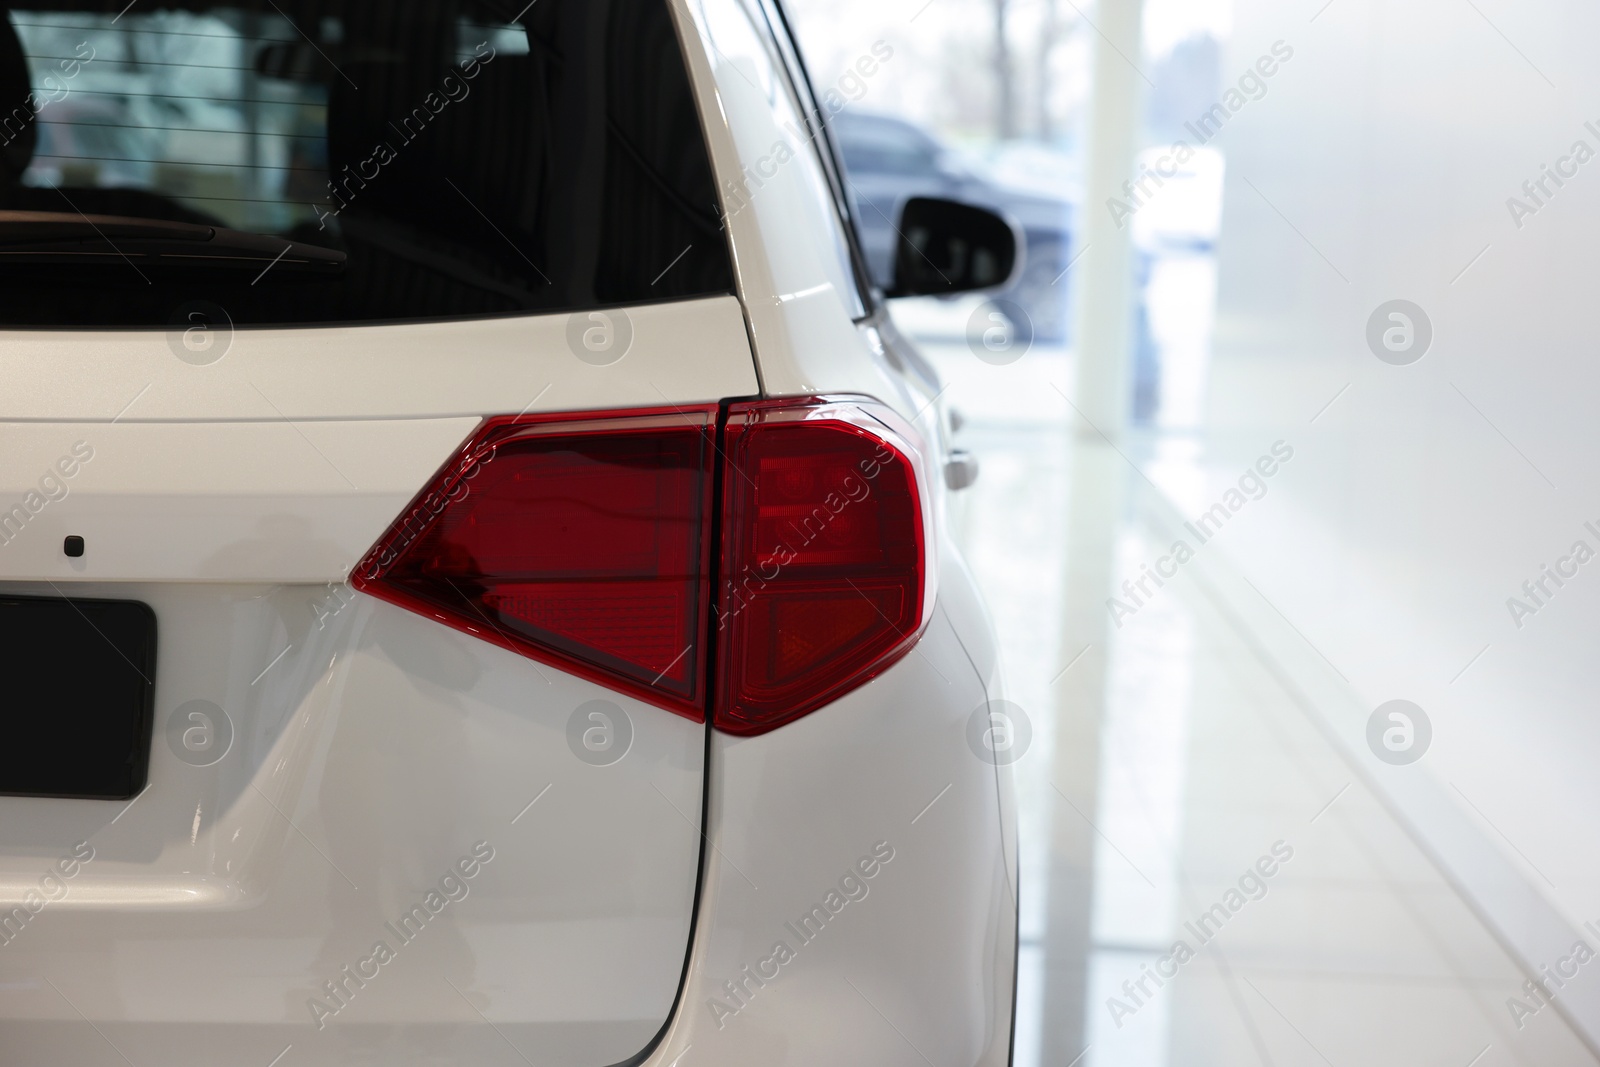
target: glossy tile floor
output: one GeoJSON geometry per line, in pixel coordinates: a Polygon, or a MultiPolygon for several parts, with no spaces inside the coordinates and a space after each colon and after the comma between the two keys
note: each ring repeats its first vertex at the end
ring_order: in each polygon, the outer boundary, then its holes
{"type": "Polygon", "coordinates": [[[994,366],[976,359],[960,335],[969,308],[912,306],[900,317],[951,385],[949,395],[968,420],[960,442],[981,458],[981,478],[960,500],[956,526],[996,617],[1013,701],[1033,726],[1030,747],[1015,766],[1020,805],[1022,942],[1016,1063],[1020,1067],[1180,1067],[1252,1065],[1559,1067],[1597,1062],[1551,1007],[1516,1025],[1505,1004],[1525,980],[1510,957],[1297,702],[1295,683],[1195,574],[1180,573],[1116,628],[1105,606],[1114,586],[1166,547],[1149,524],[1155,490],[1143,475],[1158,457],[1168,486],[1199,475],[1204,449],[1193,437],[1155,435],[1116,452],[1085,428],[1066,401],[1072,377],[1069,353],[1037,348],[1012,365],[994,366]]]}

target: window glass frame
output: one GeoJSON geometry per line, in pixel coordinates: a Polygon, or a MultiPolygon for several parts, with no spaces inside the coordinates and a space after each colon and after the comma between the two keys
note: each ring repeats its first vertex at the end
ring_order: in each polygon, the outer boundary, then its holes
{"type": "Polygon", "coordinates": [[[781,0],[756,0],[777,47],[781,70],[807,124],[811,151],[821,167],[833,201],[839,235],[846,245],[862,314],[853,318],[858,323],[875,318],[883,308],[882,293],[873,282],[860,241],[858,223],[848,190],[846,174],[825,112],[818,104],[808,70],[801,55],[791,22],[781,0]]]}

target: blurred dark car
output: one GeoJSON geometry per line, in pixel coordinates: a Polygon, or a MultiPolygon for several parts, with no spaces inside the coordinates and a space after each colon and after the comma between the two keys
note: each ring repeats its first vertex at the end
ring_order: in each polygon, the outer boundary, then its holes
{"type": "Polygon", "coordinates": [[[1026,256],[1022,273],[1010,288],[995,295],[1019,303],[1031,320],[1035,338],[1056,343],[1065,339],[1067,328],[1067,282],[1061,276],[1071,261],[1073,206],[1066,198],[1052,198],[1006,187],[973,169],[930,133],[911,123],[894,117],[846,110],[833,117],[833,130],[847,170],[867,259],[875,281],[886,289],[891,285],[897,236],[893,221],[909,197],[928,196],[962,201],[994,210],[1015,220],[1025,232],[1026,256]]]}

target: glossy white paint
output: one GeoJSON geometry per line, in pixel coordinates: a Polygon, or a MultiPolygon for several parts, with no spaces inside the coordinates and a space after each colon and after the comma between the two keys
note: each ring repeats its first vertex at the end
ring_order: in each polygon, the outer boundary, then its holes
{"type": "MultiPolygon", "coordinates": [[[[971,717],[1001,693],[993,630],[959,555],[942,535],[936,552],[938,607],[918,649],[869,685],[772,734],[742,740],[713,734],[708,799],[713,850],[707,858],[691,971],[670,1031],[648,1064],[810,1064],[822,1062],[1005,1064],[1009,1059],[1016,928],[1014,811],[1009,770],[975,756],[966,738],[971,717]],[[789,929],[881,840],[896,851],[893,860],[807,945],[789,929]],[[754,983],[781,940],[796,953],[765,986],[754,983]]],[[[674,0],[701,106],[735,249],[736,274],[766,395],[859,392],[884,400],[917,426],[935,460],[928,490],[942,532],[947,494],[938,470],[947,446],[935,385],[915,374],[891,326],[851,325],[852,304],[834,252],[838,222],[825,198],[823,174],[802,140],[758,6],[748,0],[674,0]],[[763,163],[785,144],[793,157],[776,168],[763,163]]]]}
{"type": "Polygon", "coordinates": [[[85,423],[0,423],[0,561],[0,579],[159,582],[339,582],[480,422],[475,418],[388,421],[85,423]],[[87,548],[81,559],[66,558],[61,545],[67,535],[83,536],[87,548]]]}
{"type": "MultiPolygon", "coordinates": [[[[0,1062],[312,1063],[607,1065],[630,1059],[668,1027],[644,1061],[656,1065],[1007,1063],[1017,926],[1008,776],[971,750],[968,727],[1000,692],[992,632],[960,559],[941,537],[934,615],[918,648],[866,687],[778,731],[748,740],[712,734],[708,767],[705,728],[336,586],[302,584],[338,578],[482,416],[506,412],[660,407],[755,394],[862,393],[891,404],[943,456],[937,387],[912,373],[893,336],[858,317],[820,169],[801,142],[759,8],[745,0],[672,0],[725,197],[747,167],[762,180],[727,211],[740,296],[628,309],[636,342],[621,363],[593,368],[566,348],[567,315],[448,324],[241,332],[218,364],[195,368],[175,358],[163,333],[0,333],[0,435],[23,444],[0,460],[0,486],[25,489],[34,462],[93,433],[105,481],[82,480],[22,531],[54,554],[68,521],[107,521],[81,571],[30,547],[4,575],[76,579],[75,594],[140,598],[156,609],[162,642],[150,790],[131,805],[0,798],[0,900],[20,900],[55,859],[86,840],[96,856],[0,953],[0,1062]],[[392,922],[481,841],[495,850],[461,901],[449,904],[320,1030],[306,1001],[364,957],[392,922]],[[894,852],[852,901],[741,1007],[722,985],[771,956],[773,944],[878,844],[894,852]],[[586,765],[567,749],[568,717],[591,698],[625,709],[635,729],[632,751],[611,768],[586,765]],[[165,739],[178,705],[198,698],[224,706],[236,729],[233,749],[214,767],[188,766],[165,739]],[[783,141],[792,157],[776,169],[762,162],[783,141]],[[708,788],[709,840],[698,832],[708,788]]],[[[942,527],[945,491],[936,466],[925,487],[942,527]]],[[[0,582],[0,592],[40,592],[37,582],[0,582]]]]}
{"type": "Polygon", "coordinates": [[[763,16],[753,0],[685,0],[673,4],[688,31],[683,36],[735,252],[736,281],[758,355],[763,392],[771,397],[821,392],[849,392],[876,396],[913,420],[931,395],[915,395],[880,347],[851,327],[852,316],[860,314],[840,248],[840,222],[830,205],[825,178],[803,131],[807,129],[789,94],[763,16]]]}
{"type": "MultiPolygon", "coordinates": [[[[134,1063],[268,1062],[292,1042],[295,1064],[353,1064],[384,1052],[400,1063],[434,1062],[430,1048],[451,1048],[453,1063],[501,1062],[506,1052],[480,1010],[535,1063],[612,1064],[641,1049],[668,1015],[681,978],[698,866],[704,727],[340,587],[86,584],[75,593],[137,598],[153,606],[162,630],[149,789],[131,804],[0,797],[0,912],[20,906],[55,861],[86,841],[94,857],[0,949],[0,1061],[100,1063],[112,1052],[78,1021],[87,1017],[134,1063]],[[580,761],[567,746],[569,716],[591,699],[607,700],[632,720],[633,743],[621,761],[602,768],[580,761]],[[233,726],[233,745],[213,767],[181,761],[166,734],[178,707],[198,698],[222,707],[233,726]],[[494,856],[408,945],[394,928],[481,841],[494,856]],[[382,940],[396,956],[359,984],[345,977],[382,940]],[[348,982],[348,1006],[320,1020],[311,998],[333,1007],[325,982],[348,982]]],[[[37,592],[37,586],[3,583],[0,592],[37,592]]]]}
{"type": "Polygon", "coordinates": [[[864,688],[772,734],[745,739],[714,735],[710,808],[713,853],[708,860],[690,979],[670,1033],[647,1063],[666,1067],[678,1061],[710,1065],[860,1063],[915,1067],[929,1062],[1000,1067],[1008,1061],[1016,910],[1001,842],[1001,813],[992,764],[977,757],[967,743],[967,720],[986,703],[985,689],[942,601],[917,651],[864,688]],[[866,895],[845,903],[839,880],[877,846],[894,854],[871,878],[859,878],[866,895]],[[814,905],[840,909],[823,924],[795,932],[814,905]],[[763,967],[781,941],[794,954],[790,962],[763,967]],[[745,983],[737,1000],[724,983],[745,983]]]}
{"type": "Polygon", "coordinates": [[[0,578],[53,580],[326,582],[340,580],[486,415],[526,412],[662,407],[753,395],[758,388],[738,301],[723,297],[609,312],[628,316],[635,335],[624,358],[603,368],[579,360],[567,346],[568,315],[395,326],[238,331],[218,363],[198,367],[177,359],[162,332],[11,331],[0,336],[0,524],[16,505],[31,511],[0,528],[0,578]],[[63,556],[60,543],[69,533],[84,536],[91,550],[77,561],[63,556]],[[61,488],[39,485],[51,475],[61,488]]]}
{"type": "Polygon", "coordinates": [[[399,327],[239,331],[222,360],[200,368],[177,359],[162,333],[16,331],[0,336],[0,501],[33,509],[0,546],[0,590],[136,598],[157,612],[159,646],[150,789],[132,805],[0,797],[0,913],[25,904],[51,866],[81,841],[96,851],[56,899],[0,947],[0,1062],[89,1062],[109,1051],[84,1018],[136,1061],[209,1064],[241,1053],[266,1063],[292,1043],[297,1063],[427,1062],[439,1048],[490,1063],[508,1051],[483,1014],[538,1063],[585,1065],[615,1063],[639,1051],[667,1020],[683,973],[699,865],[705,728],[335,585],[486,415],[526,411],[662,407],[755,394],[758,386],[739,302],[726,297],[629,309],[634,344],[619,363],[596,368],[568,349],[566,315],[399,327]],[[385,930],[482,839],[497,851],[468,894],[404,948],[385,930]],[[617,765],[594,768],[568,748],[568,719],[590,699],[608,700],[632,718],[634,745],[617,765]],[[186,766],[165,736],[169,721],[191,699],[225,708],[235,742],[215,767],[186,766]],[[359,989],[339,971],[368,957],[382,938],[397,954],[359,989]],[[332,980],[350,983],[349,1007],[319,1021],[309,1003],[332,980]],[[86,537],[86,556],[71,561],[60,547],[69,532],[86,537]]]}
{"type": "MultiPolygon", "coordinates": [[[[626,356],[610,366],[594,366],[577,358],[567,344],[568,314],[400,325],[237,330],[226,355],[210,366],[193,366],[176,358],[163,331],[0,331],[0,422],[290,421],[445,418],[521,412],[662,406],[753,395],[759,391],[739,301],[727,296],[627,308],[635,339],[626,356]]],[[[192,462],[205,463],[205,447],[197,444],[192,462]]]]}

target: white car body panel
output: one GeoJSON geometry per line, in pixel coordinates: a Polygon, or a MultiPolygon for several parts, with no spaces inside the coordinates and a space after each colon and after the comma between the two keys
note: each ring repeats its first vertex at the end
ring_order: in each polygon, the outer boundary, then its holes
{"type": "Polygon", "coordinates": [[[823,392],[875,396],[915,423],[930,397],[913,395],[904,377],[895,372],[883,350],[852,325],[854,283],[838,251],[837,220],[827,205],[827,181],[805,138],[803,119],[793,114],[760,12],[744,0],[673,0],[686,40],[691,77],[699,94],[712,160],[723,193],[725,218],[732,237],[736,283],[748,315],[765,396],[800,396],[823,392]],[[778,145],[793,156],[787,162],[775,163],[778,145]]]}
{"type": "Polygon", "coordinates": [[[225,356],[209,366],[195,366],[176,359],[166,331],[0,331],[0,422],[299,421],[481,417],[485,414],[666,406],[753,395],[758,391],[742,310],[735,297],[721,296],[626,308],[635,335],[629,351],[616,362],[600,367],[576,358],[567,341],[569,314],[390,325],[237,330],[225,356]]]}
{"type": "MultiPolygon", "coordinates": [[[[689,978],[669,1033],[646,1062],[652,1067],[849,1062],[916,1065],[943,1062],[999,1067],[1009,1062],[1016,940],[1016,840],[1010,769],[977,756],[967,741],[971,718],[1002,696],[992,625],[955,546],[944,535],[928,551],[937,572],[938,607],[916,650],[870,684],[771,734],[745,739],[713,733],[708,799],[710,843],[689,978]],[[879,840],[897,850],[859,902],[848,903],[815,943],[801,947],[788,928],[879,840]],[[771,957],[779,939],[797,950],[766,987],[751,983],[744,969],[771,957]],[[739,1006],[727,982],[745,982],[745,1006],[730,1018],[710,1005],[739,1006]]],[[[868,323],[852,325],[833,248],[836,217],[827,208],[822,170],[777,112],[787,107],[758,10],[746,0],[673,0],[683,32],[734,245],[736,280],[748,313],[765,395],[857,392],[877,397],[912,422],[927,442],[936,527],[944,530],[944,430],[935,392],[903,369],[888,337],[868,323]],[[742,202],[729,196],[728,180],[756,169],[781,140],[795,156],[742,202]]]]}
{"type": "Polygon", "coordinates": [[[342,579],[487,414],[669,407],[755,394],[757,383],[739,302],[726,297],[626,309],[634,342],[620,362],[594,367],[570,351],[567,315],[400,326],[237,331],[224,358],[206,367],[179,361],[161,331],[9,332],[0,336],[0,501],[19,504],[80,440],[94,453],[0,550],[0,594],[96,596],[149,603],[159,622],[151,786],[130,806],[95,801],[0,797],[0,912],[23,905],[51,865],[83,841],[95,856],[0,952],[0,1062],[58,1062],[70,1047],[88,1063],[112,1049],[79,1048],[78,1019],[88,1018],[134,1060],[208,1066],[247,1047],[264,1064],[292,1043],[297,1063],[432,1062],[430,1048],[477,1049],[487,1063],[506,1051],[478,1008],[538,1063],[585,1065],[618,1063],[641,1050],[669,1017],[683,974],[699,867],[705,726],[351,591],[342,579]],[[397,917],[481,840],[497,854],[430,943],[425,933],[329,1021],[309,1007],[327,983],[386,939],[379,916],[397,917]],[[591,699],[623,709],[634,729],[626,760],[591,767],[568,751],[568,718],[591,699]],[[228,757],[211,767],[185,766],[166,736],[190,700],[222,706],[234,730],[228,757]],[[62,537],[85,536],[85,556],[66,558],[62,537]]]}
{"type": "Polygon", "coordinates": [[[0,949],[0,1058],[9,1063],[50,1063],[60,1048],[48,1020],[70,1022],[80,1010],[134,1061],[202,1066],[240,1055],[266,1063],[292,1042],[298,1063],[344,1064],[437,1031],[463,1040],[482,1024],[446,981],[476,994],[483,1009],[538,1063],[604,1064],[620,1061],[644,1046],[671,1009],[682,971],[698,868],[705,727],[341,587],[114,584],[74,591],[144,600],[160,619],[162,652],[149,788],[131,804],[0,797],[0,906],[18,907],[55,860],[83,840],[94,850],[61,900],[48,904],[0,949]],[[606,768],[579,762],[567,748],[571,711],[598,698],[625,712],[633,727],[627,758],[606,768]],[[215,701],[234,724],[228,757],[209,767],[185,765],[168,737],[176,712],[195,698],[215,701]],[[481,840],[495,851],[462,898],[403,948],[393,924],[481,840]],[[397,955],[329,1021],[309,1006],[346,964],[355,965],[381,940],[397,955]]]}
{"type": "Polygon", "coordinates": [[[635,337],[625,357],[606,367],[583,362],[568,349],[568,314],[404,326],[238,331],[225,357],[207,367],[176,360],[163,332],[0,332],[0,519],[82,441],[95,455],[64,482],[68,495],[43,506],[9,542],[0,537],[0,578],[69,581],[339,582],[487,414],[698,405],[759,390],[738,301],[724,297],[626,309],[635,337]],[[82,535],[95,549],[78,560],[61,555],[63,537],[82,535]]]}
{"type": "Polygon", "coordinates": [[[993,765],[977,757],[965,742],[968,718],[986,703],[985,688],[941,604],[916,651],[867,686],[777,732],[750,739],[713,735],[712,839],[690,979],[671,1031],[648,1064],[768,1065],[778,1067],[847,1062],[916,1067],[930,1062],[1001,1067],[1008,1062],[1016,913],[1014,885],[1002,848],[1000,800],[993,765]],[[846,904],[806,943],[796,934],[796,923],[882,841],[894,854],[865,884],[866,896],[846,904]],[[794,959],[762,970],[780,941],[793,950],[794,959]],[[725,983],[742,983],[742,1006],[725,983]]]}
{"type": "Polygon", "coordinates": [[[0,424],[0,523],[32,493],[50,501],[0,541],[0,578],[40,578],[57,581],[210,582],[339,582],[479,423],[477,418],[352,422],[159,422],[0,424]],[[90,455],[69,478],[57,471],[60,499],[50,500],[38,482],[76,447],[90,455]],[[72,559],[61,552],[64,537],[83,536],[91,551],[72,559]]]}
{"type": "Polygon", "coordinates": [[[424,324],[238,331],[216,364],[183,363],[162,331],[0,331],[0,507],[25,494],[75,441],[92,441],[96,458],[0,552],[0,595],[48,592],[142,600],[157,612],[160,642],[150,786],[132,805],[0,797],[0,902],[11,908],[80,840],[95,850],[63,896],[0,948],[0,1063],[218,1063],[548,1064],[571,1067],[849,1063],[1003,1065],[1009,1061],[1016,933],[1015,854],[1008,773],[972,751],[969,726],[1001,693],[992,633],[966,569],[945,537],[927,547],[938,603],[918,646],[869,684],[772,733],[738,739],[345,588],[349,569],[486,415],[668,408],[743,397],[857,394],[882,400],[915,426],[929,448],[924,490],[943,529],[945,437],[935,389],[905,371],[892,339],[860,317],[822,169],[799,134],[763,17],[753,0],[671,0],[724,205],[738,295],[626,308],[634,343],[620,362],[596,367],[571,352],[568,314],[424,324]],[[329,1019],[307,1005],[408,909],[481,842],[495,850],[469,887],[329,1019]],[[881,841],[895,853],[814,940],[742,1003],[727,989],[881,841]],[[572,714],[589,700],[608,700],[633,724],[627,759],[597,768],[568,751],[572,714]],[[234,731],[227,759],[197,767],[169,737],[194,699],[224,706],[234,731]],[[83,560],[61,555],[67,533],[87,537],[83,560]],[[772,169],[776,144],[793,156],[772,169]]]}

